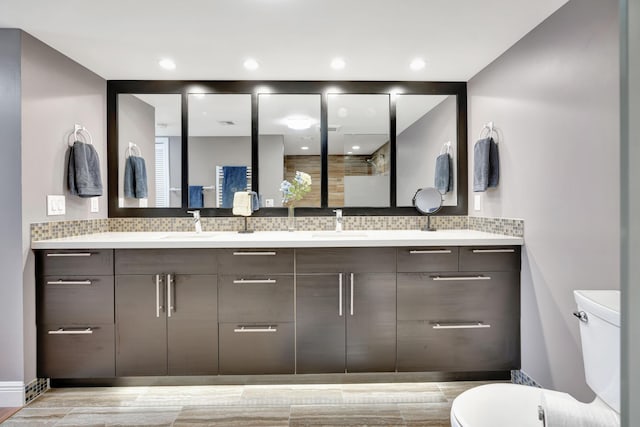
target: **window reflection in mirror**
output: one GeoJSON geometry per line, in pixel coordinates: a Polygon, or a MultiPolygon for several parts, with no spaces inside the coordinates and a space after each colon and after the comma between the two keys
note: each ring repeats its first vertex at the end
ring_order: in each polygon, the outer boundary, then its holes
{"type": "Polygon", "coordinates": [[[189,172],[188,203],[189,208],[232,208],[233,194],[237,191],[251,190],[251,96],[247,94],[189,94],[188,99],[189,116],[188,121],[189,130],[188,151],[189,172]]]}
{"type": "Polygon", "coordinates": [[[328,99],[328,176],[329,207],[390,207],[390,153],[389,130],[389,95],[381,94],[329,94],[328,99]]]}
{"type": "Polygon", "coordinates": [[[181,96],[177,94],[118,94],[118,137],[119,175],[118,183],[119,207],[181,207],[180,197],[175,197],[171,189],[180,187],[181,177],[181,96]]]}
{"type": "Polygon", "coordinates": [[[296,207],[321,207],[321,158],[320,121],[321,99],[320,94],[259,94],[258,102],[259,118],[259,186],[262,205],[268,207],[283,207],[280,186],[283,180],[292,181],[296,171],[308,173],[312,180],[311,190],[300,200],[295,202],[296,207]]]}
{"type": "Polygon", "coordinates": [[[455,95],[396,95],[396,116],[397,206],[412,206],[412,197],[418,189],[426,187],[437,187],[443,195],[443,206],[453,206],[457,205],[457,131],[457,100],[455,95]],[[436,164],[438,157],[449,153],[449,158],[441,157],[439,162],[448,162],[449,176],[445,178],[447,167],[440,163],[438,180],[436,180],[436,164]]]}

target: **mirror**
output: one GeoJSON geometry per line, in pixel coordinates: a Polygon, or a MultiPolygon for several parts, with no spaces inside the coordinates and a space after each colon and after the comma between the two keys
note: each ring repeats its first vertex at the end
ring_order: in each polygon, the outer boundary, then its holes
{"type": "Polygon", "coordinates": [[[188,99],[189,116],[188,121],[188,135],[189,187],[188,204],[189,208],[232,208],[233,196],[236,191],[251,190],[252,184],[251,157],[251,94],[189,94],[188,99]]]}
{"type": "Polygon", "coordinates": [[[457,99],[456,95],[396,95],[396,122],[397,206],[411,206],[413,194],[418,188],[435,186],[443,195],[443,206],[456,206],[458,202],[457,191],[457,99]]]}
{"type": "Polygon", "coordinates": [[[428,187],[417,190],[412,200],[413,205],[420,213],[428,215],[428,219],[426,227],[422,230],[427,231],[435,231],[435,229],[431,227],[430,221],[431,217],[430,215],[436,213],[441,209],[443,196],[439,189],[428,187]]]}
{"type": "Polygon", "coordinates": [[[330,207],[390,207],[390,190],[389,94],[328,94],[328,190],[330,207]]]}
{"type": "Polygon", "coordinates": [[[172,194],[171,189],[181,187],[181,96],[177,94],[119,94],[117,99],[119,176],[118,181],[118,207],[181,207],[181,198],[172,194]]]}
{"type": "Polygon", "coordinates": [[[280,186],[283,180],[292,181],[296,171],[308,173],[312,180],[311,191],[294,204],[299,207],[321,207],[321,152],[320,121],[321,99],[320,94],[259,94],[258,102],[259,120],[259,186],[261,202],[264,207],[283,207],[280,186]]]}

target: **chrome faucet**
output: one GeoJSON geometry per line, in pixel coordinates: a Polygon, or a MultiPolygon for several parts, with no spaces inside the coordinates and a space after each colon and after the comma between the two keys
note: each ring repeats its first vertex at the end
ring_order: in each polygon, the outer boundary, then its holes
{"type": "Polygon", "coordinates": [[[335,230],[336,232],[340,232],[343,230],[342,219],[343,221],[342,213],[342,209],[336,209],[332,211],[336,213],[336,226],[335,230]]]}
{"type": "Polygon", "coordinates": [[[195,232],[197,233],[201,233],[202,231],[200,212],[199,210],[196,210],[192,211],[188,211],[186,212],[193,215],[193,220],[195,228],[195,232]]]}

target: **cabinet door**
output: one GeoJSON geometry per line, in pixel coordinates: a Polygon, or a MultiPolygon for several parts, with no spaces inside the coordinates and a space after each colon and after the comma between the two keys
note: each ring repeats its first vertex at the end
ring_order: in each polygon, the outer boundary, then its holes
{"type": "Polygon", "coordinates": [[[116,376],[167,375],[167,363],[166,316],[164,308],[165,294],[164,280],[158,285],[156,275],[122,275],[115,278],[116,339],[116,376]]]}
{"type": "Polygon", "coordinates": [[[346,301],[347,321],[347,372],[378,372],[395,371],[396,353],[396,275],[392,273],[356,273],[349,276],[348,300],[346,301]]]}
{"type": "Polygon", "coordinates": [[[296,279],[296,305],[297,351],[297,373],[345,373],[345,324],[346,314],[344,302],[347,282],[344,274],[319,274],[317,275],[299,275],[296,279]],[[341,277],[343,284],[339,285],[341,277]]]}
{"type": "Polygon", "coordinates": [[[168,351],[168,375],[212,375],[218,372],[218,337],[217,314],[217,275],[178,275],[170,277],[169,285],[167,291],[167,329],[168,351]]]}

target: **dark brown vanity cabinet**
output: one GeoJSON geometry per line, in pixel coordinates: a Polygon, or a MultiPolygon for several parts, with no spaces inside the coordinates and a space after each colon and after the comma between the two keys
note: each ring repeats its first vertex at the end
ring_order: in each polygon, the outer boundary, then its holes
{"type": "Polygon", "coordinates": [[[323,249],[297,249],[296,254],[296,319],[297,373],[382,372],[395,371],[396,344],[396,263],[395,248],[327,248],[323,249]]]}
{"type": "Polygon", "coordinates": [[[36,318],[38,343],[37,348],[38,376],[53,378],[92,378],[113,377],[115,372],[114,323],[114,308],[113,250],[46,250],[36,252],[37,311],[36,318]]]}
{"type": "Polygon", "coordinates": [[[446,372],[483,371],[503,371],[520,368],[520,247],[452,247],[446,248],[436,248],[398,249],[398,371],[442,371],[446,372]]]}
{"type": "Polygon", "coordinates": [[[115,250],[116,376],[206,375],[216,374],[218,370],[217,289],[217,254],[215,250],[203,249],[164,249],[160,250],[143,249],[139,250],[115,250]]]}
{"type": "Polygon", "coordinates": [[[219,252],[219,336],[220,374],[291,374],[295,373],[294,318],[294,249],[226,249],[219,252]]]}

